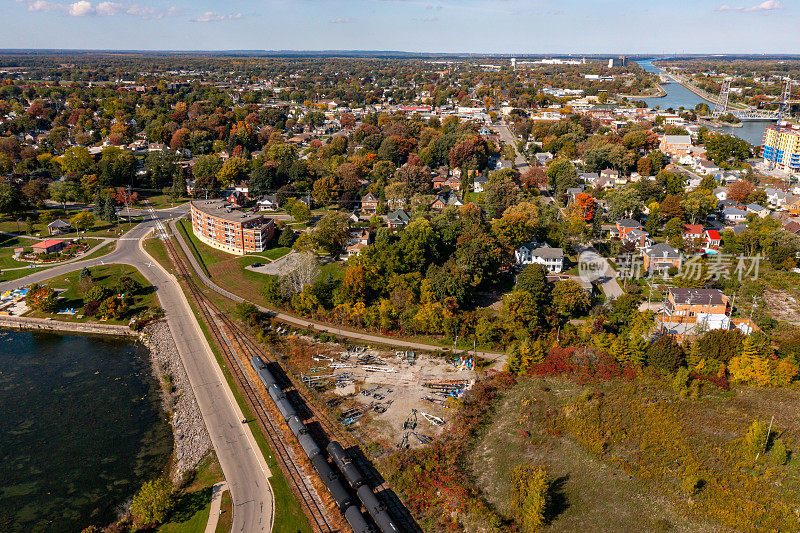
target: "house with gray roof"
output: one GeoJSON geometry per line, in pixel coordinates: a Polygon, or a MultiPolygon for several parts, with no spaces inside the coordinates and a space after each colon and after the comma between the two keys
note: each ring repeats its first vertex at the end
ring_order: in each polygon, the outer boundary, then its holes
{"type": "Polygon", "coordinates": [[[515,252],[515,257],[517,265],[524,266],[522,265],[539,264],[544,265],[549,274],[560,273],[563,269],[563,258],[564,256],[562,248],[555,248],[550,246],[546,243],[539,243],[532,241],[521,246],[515,252]]]}

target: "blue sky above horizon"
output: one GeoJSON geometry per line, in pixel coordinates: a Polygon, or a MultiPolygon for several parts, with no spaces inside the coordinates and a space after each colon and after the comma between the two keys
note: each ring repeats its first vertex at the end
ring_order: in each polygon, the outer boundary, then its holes
{"type": "Polygon", "coordinates": [[[0,48],[132,49],[141,50],[389,50],[413,52],[534,53],[800,53],[800,7],[795,0],[531,0],[230,0],[224,2],[205,0],[112,0],[2,0],[7,23],[0,37],[0,48]]]}

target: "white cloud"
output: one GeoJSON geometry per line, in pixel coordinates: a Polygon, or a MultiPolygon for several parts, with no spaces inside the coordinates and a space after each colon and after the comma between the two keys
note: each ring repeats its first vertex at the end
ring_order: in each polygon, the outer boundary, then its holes
{"type": "Polygon", "coordinates": [[[63,6],[49,2],[45,0],[34,0],[36,1],[29,2],[27,8],[28,11],[41,11],[46,12],[57,11],[63,9],[63,6]]]}
{"type": "Polygon", "coordinates": [[[80,0],[77,2],[75,2],[69,5],[67,11],[70,16],[75,16],[77,17],[90,15],[95,13],[95,10],[91,3],[86,0],[80,0]]]}
{"type": "Polygon", "coordinates": [[[191,20],[195,22],[214,22],[230,20],[238,19],[242,19],[242,13],[238,13],[225,15],[221,15],[214,12],[208,11],[197,17],[191,20]]]}
{"type": "Polygon", "coordinates": [[[27,4],[28,11],[61,12],[67,15],[76,17],[129,15],[144,18],[162,18],[166,16],[173,16],[179,12],[179,8],[173,6],[166,9],[162,9],[136,4],[126,4],[110,1],[103,1],[93,5],[89,0],[81,0],[68,4],[57,3],[46,0],[17,0],[17,2],[27,4]]]}
{"type": "Polygon", "coordinates": [[[776,0],[765,0],[764,2],[750,7],[723,5],[717,8],[716,11],[725,11],[748,12],[752,12],[771,11],[783,9],[784,7],[780,1],[776,0]]]}
{"type": "Polygon", "coordinates": [[[106,16],[112,16],[117,14],[123,10],[123,5],[115,2],[105,1],[107,2],[100,2],[97,6],[95,11],[97,15],[106,16]]]}
{"type": "Polygon", "coordinates": [[[329,21],[330,23],[335,24],[349,24],[355,22],[355,20],[351,18],[337,18],[329,21]]]}

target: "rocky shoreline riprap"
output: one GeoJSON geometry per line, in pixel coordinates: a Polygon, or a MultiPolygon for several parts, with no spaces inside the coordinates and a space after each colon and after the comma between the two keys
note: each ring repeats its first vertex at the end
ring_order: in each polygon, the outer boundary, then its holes
{"type": "Polygon", "coordinates": [[[140,340],[150,349],[152,370],[161,384],[163,408],[169,414],[173,432],[175,461],[171,473],[174,481],[179,481],[185,472],[193,470],[211,448],[212,444],[185,370],[168,325],[164,320],[148,324],[140,334],[140,340]]]}

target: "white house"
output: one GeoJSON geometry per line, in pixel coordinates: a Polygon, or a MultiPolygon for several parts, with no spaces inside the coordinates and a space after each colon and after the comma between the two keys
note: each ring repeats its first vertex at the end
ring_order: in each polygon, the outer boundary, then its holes
{"type": "Polygon", "coordinates": [[[787,202],[788,194],[785,190],[773,188],[766,188],[765,191],[767,196],[767,200],[770,205],[777,208],[784,206],[787,202]]]}
{"type": "Polygon", "coordinates": [[[728,224],[733,224],[742,222],[746,221],[747,212],[738,208],[734,207],[726,207],[722,213],[722,217],[724,221],[728,224]]]}
{"type": "Polygon", "coordinates": [[[549,273],[560,273],[563,269],[563,249],[550,247],[547,243],[540,244],[534,241],[521,245],[515,252],[515,257],[517,265],[522,265],[539,264],[544,265],[549,273]]]}
{"type": "Polygon", "coordinates": [[[277,197],[274,195],[267,195],[260,198],[257,203],[259,210],[264,211],[273,211],[279,208],[277,197]]]}
{"type": "Polygon", "coordinates": [[[483,192],[485,184],[489,182],[489,180],[485,175],[480,174],[474,177],[473,184],[473,191],[477,193],[483,192]]]}

